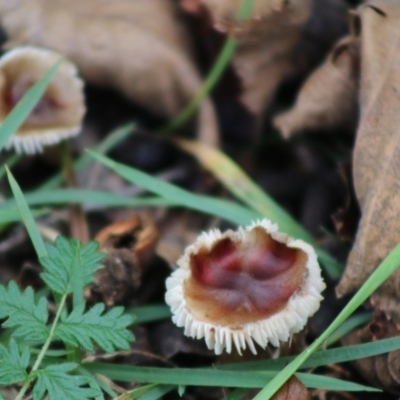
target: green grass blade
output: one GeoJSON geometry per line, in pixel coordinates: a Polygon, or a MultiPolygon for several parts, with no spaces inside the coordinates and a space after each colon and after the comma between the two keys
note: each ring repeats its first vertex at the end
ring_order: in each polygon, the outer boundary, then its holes
{"type": "MultiPolygon", "coordinates": [[[[6,209],[4,210],[0,210],[0,226],[5,225],[7,225],[13,222],[19,222],[21,219],[21,215],[19,211],[14,209],[10,210],[11,209],[6,209]]],[[[37,217],[41,216],[46,214],[48,212],[45,210],[31,210],[31,212],[32,216],[37,217]]]]}
{"type": "Polygon", "coordinates": [[[217,149],[199,142],[179,141],[181,147],[196,157],[203,166],[215,175],[228,190],[235,196],[256,211],[279,225],[280,230],[288,234],[293,237],[302,239],[308,242],[312,242],[313,238],[292,216],[281,207],[258,186],[243,170],[226,155],[217,149]]]}
{"type": "MultiPolygon", "coordinates": [[[[58,190],[42,191],[37,191],[25,194],[26,201],[30,206],[45,205],[58,205],[74,203],[85,204],[93,204],[111,207],[158,206],[174,205],[177,204],[166,199],[152,197],[133,197],[114,194],[109,192],[85,190],[86,189],[56,189],[58,190]]],[[[0,211],[9,210],[15,208],[15,202],[13,199],[9,199],[0,205],[0,211]]]]}
{"type": "MultiPolygon", "coordinates": [[[[335,348],[326,350],[321,350],[314,353],[303,363],[299,369],[315,368],[321,366],[346,362],[374,356],[400,349],[400,336],[388,339],[384,339],[374,342],[335,348]]],[[[281,358],[231,364],[219,365],[217,369],[241,371],[259,371],[272,370],[276,371],[282,369],[296,358],[294,357],[279,357],[281,358]]]]}
{"type": "Polygon", "coordinates": [[[134,325],[157,321],[171,317],[171,311],[169,306],[163,305],[151,305],[149,306],[140,306],[131,308],[125,311],[126,313],[136,317],[135,318],[134,325]]]}
{"type": "Polygon", "coordinates": [[[335,332],[346,319],[374,292],[400,265],[400,244],[398,244],[389,254],[385,259],[371,275],[349,302],[342,311],[320,337],[314,341],[311,345],[299,355],[276,376],[255,398],[255,400],[266,400],[271,398],[279,389],[300,367],[314,351],[328,339],[331,334],[335,332]]]}
{"type": "Polygon", "coordinates": [[[29,89],[0,126],[0,150],[4,148],[11,136],[15,133],[32,111],[44,93],[49,83],[55,74],[62,60],[62,58],[49,69],[39,81],[38,81],[29,89]]]}
{"type": "Polygon", "coordinates": [[[166,394],[170,392],[175,389],[176,389],[176,385],[157,385],[157,386],[153,388],[153,389],[146,393],[137,400],[157,400],[161,398],[166,394]]]}
{"type": "MultiPolygon", "coordinates": [[[[178,142],[181,147],[197,158],[200,163],[207,169],[237,198],[264,217],[269,219],[278,224],[280,230],[295,238],[299,238],[311,244],[314,240],[310,234],[287,212],[281,207],[256,184],[243,170],[226,155],[217,149],[198,142],[179,140],[178,142]]],[[[320,248],[316,248],[317,253],[331,279],[336,279],[340,277],[343,271],[343,267],[332,258],[327,252],[320,248]]]]}
{"type": "Polygon", "coordinates": [[[4,165],[0,166],[0,180],[3,179],[3,178],[6,173],[6,164],[9,169],[10,169],[21,159],[22,155],[20,154],[12,154],[4,163],[4,165]]]}
{"type": "MultiPolygon", "coordinates": [[[[161,130],[167,131],[171,131],[177,128],[187,121],[199,107],[202,102],[216,85],[229,64],[230,61],[235,52],[237,45],[236,38],[228,37],[217,59],[213,65],[212,69],[198,91],[185,108],[165,127],[161,130]]],[[[243,0],[236,16],[238,20],[249,18],[253,6],[254,0],[243,0]]]]}
{"type": "Polygon", "coordinates": [[[118,397],[116,400],[155,400],[159,399],[164,395],[176,388],[176,386],[172,385],[162,385],[153,384],[144,386],[127,392],[118,397]]]}
{"type": "Polygon", "coordinates": [[[106,157],[96,153],[90,152],[92,156],[112,170],[127,180],[173,202],[178,205],[185,206],[192,209],[220,217],[237,224],[245,225],[254,220],[260,218],[260,214],[232,202],[217,199],[210,197],[193,194],[164,181],[158,179],[138,170],[116,162],[106,157]]]}
{"type": "MultiPolygon", "coordinates": [[[[135,123],[130,123],[120,127],[113,131],[101,142],[96,146],[93,150],[101,154],[105,154],[125,139],[131,134],[135,132],[137,127],[135,123]]],[[[59,186],[63,181],[63,177],[60,172],[43,184],[37,189],[42,191],[53,189],[59,186]]],[[[76,160],[73,166],[74,171],[77,172],[81,170],[87,166],[93,161],[91,157],[88,153],[85,153],[76,160]]]]}
{"type": "Polygon", "coordinates": [[[40,234],[33,217],[23,195],[23,194],[18,184],[11,173],[7,167],[7,174],[10,185],[17,204],[18,209],[25,226],[36,251],[38,258],[46,257],[48,254],[43,240],[40,234]]]}
{"type": "Polygon", "coordinates": [[[325,344],[326,347],[329,347],[339,341],[345,336],[359,327],[368,323],[372,320],[372,312],[365,312],[357,315],[352,316],[341,325],[326,341],[325,344]]]}
{"type": "MultiPolygon", "coordinates": [[[[139,367],[135,366],[119,365],[117,369],[114,364],[98,363],[86,363],[85,368],[93,373],[98,373],[104,375],[113,380],[125,382],[154,383],[179,385],[190,386],[218,386],[240,388],[258,388],[262,387],[276,375],[278,371],[254,371],[250,372],[246,371],[241,372],[209,369],[174,368],[139,367]]],[[[296,376],[308,387],[330,390],[357,391],[378,391],[377,389],[354,383],[328,377],[303,373],[297,373],[296,376]]]]}

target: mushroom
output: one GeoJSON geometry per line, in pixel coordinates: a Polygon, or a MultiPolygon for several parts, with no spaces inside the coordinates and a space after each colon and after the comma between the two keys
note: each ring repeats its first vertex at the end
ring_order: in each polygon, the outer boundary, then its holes
{"type": "Polygon", "coordinates": [[[248,346],[253,353],[257,353],[254,341],[264,349],[268,343],[279,346],[280,342],[288,341],[292,335],[303,329],[309,317],[317,311],[322,298],[321,293],[326,287],[321,277],[321,272],[314,249],[308,244],[300,240],[296,240],[278,231],[278,226],[267,219],[263,219],[237,231],[229,230],[223,233],[218,230],[202,233],[193,244],[187,247],[183,255],[177,262],[178,267],[166,281],[167,292],[165,298],[172,311],[174,324],[184,328],[184,335],[199,339],[204,337],[208,348],[214,350],[216,354],[221,354],[224,349],[230,354],[233,343],[239,353],[248,346]]]}
{"type": "MultiPolygon", "coordinates": [[[[8,149],[13,147],[18,152],[24,151],[29,154],[41,152],[43,146],[55,144],[62,140],[76,135],[80,132],[82,120],[85,110],[82,80],[78,77],[77,68],[71,62],[64,60],[59,67],[55,75],[49,84],[42,98],[15,134],[11,137],[6,146],[8,149]]],[[[6,117],[31,86],[35,83],[60,59],[61,55],[46,49],[25,46],[16,48],[4,54],[0,59],[0,124],[6,117]]]]}

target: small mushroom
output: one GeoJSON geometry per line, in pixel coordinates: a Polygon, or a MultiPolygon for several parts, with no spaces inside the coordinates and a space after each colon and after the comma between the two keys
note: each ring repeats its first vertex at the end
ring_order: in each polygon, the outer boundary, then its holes
{"type": "MultiPolygon", "coordinates": [[[[42,98],[20,128],[10,139],[6,146],[8,149],[13,147],[18,152],[24,151],[29,154],[41,152],[43,146],[56,144],[62,140],[76,135],[80,132],[82,120],[85,112],[83,89],[83,82],[78,76],[77,68],[71,62],[64,60],[59,67],[42,98]]],[[[46,49],[25,46],[16,48],[4,54],[0,59],[0,125],[30,87],[34,84],[60,59],[61,55],[46,49]]]]}
{"type": "Polygon", "coordinates": [[[300,240],[296,240],[278,231],[278,226],[270,221],[265,219],[237,231],[229,230],[223,233],[218,230],[212,230],[199,236],[195,243],[187,247],[183,255],[177,262],[178,267],[166,281],[166,302],[171,307],[174,323],[183,328],[185,335],[199,339],[204,338],[209,349],[214,349],[216,354],[221,354],[224,349],[230,354],[233,343],[239,353],[248,346],[253,353],[257,353],[254,342],[265,348],[269,342],[275,346],[279,346],[280,341],[288,341],[292,334],[299,332],[305,325],[308,318],[316,312],[322,299],[321,293],[326,286],[321,277],[320,269],[314,249],[308,244],[300,240]]]}

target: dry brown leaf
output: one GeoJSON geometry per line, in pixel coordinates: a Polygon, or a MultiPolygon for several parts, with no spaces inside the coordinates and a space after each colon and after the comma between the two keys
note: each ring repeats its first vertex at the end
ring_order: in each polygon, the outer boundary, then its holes
{"type": "Polygon", "coordinates": [[[310,400],[311,397],[307,389],[302,382],[298,380],[295,376],[292,376],[281,388],[273,397],[272,400],[294,400],[292,399],[301,400],[310,400]]]}
{"type": "MultiPolygon", "coordinates": [[[[396,350],[387,354],[383,354],[373,357],[364,358],[353,362],[361,374],[372,384],[394,393],[400,394],[400,351],[396,350]]],[[[355,345],[393,337],[399,335],[399,331],[393,322],[387,320],[383,314],[375,316],[375,320],[367,326],[351,333],[343,339],[344,346],[355,345]]]]}
{"type": "Polygon", "coordinates": [[[356,126],[357,118],[359,63],[359,42],[357,37],[348,36],[337,43],[325,61],[306,81],[301,88],[294,107],[290,110],[274,118],[274,126],[281,131],[282,135],[286,138],[305,130],[322,130],[345,129],[351,132],[356,126]]]}
{"type": "MultiPolygon", "coordinates": [[[[191,99],[201,85],[201,79],[192,60],[189,36],[181,17],[173,0],[151,0],[141,1],[119,0],[40,0],[34,1],[16,0],[11,3],[7,0],[0,0],[0,22],[9,39],[8,48],[23,44],[29,44],[53,49],[66,55],[78,65],[81,75],[90,83],[117,89],[133,101],[160,115],[172,117],[191,99]]],[[[217,142],[217,123],[213,107],[208,98],[200,108],[200,137],[205,141],[213,144],[217,142]]]]}
{"type": "MultiPolygon", "coordinates": [[[[362,215],[355,243],[350,254],[344,275],[337,289],[338,295],[342,296],[359,288],[391,250],[400,240],[400,202],[399,198],[400,144],[399,128],[400,124],[400,3],[396,0],[374,0],[361,5],[355,18],[359,18],[361,46],[361,84],[360,105],[361,119],[358,129],[353,162],[353,171],[356,194],[361,207],[362,215]]],[[[400,326],[400,270],[397,270],[388,281],[383,284],[371,298],[375,310],[381,309],[400,326]]]]}
{"type": "MultiPolygon", "coordinates": [[[[277,88],[286,78],[303,73],[310,66],[305,58],[309,56],[310,47],[309,36],[313,37],[314,42],[318,42],[319,37],[327,34],[323,31],[316,32],[316,26],[322,27],[327,20],[335,20],[337,26],[341,25],[340,20],[344,7],[342,0],[255,0],[250,17],[245,20],[237,21],[236,17],[242,0],[181,0],[182,5],[188,12],[200,14],[200,10],[204,8],[208,11],[215,29],[237,39],[238,47],[232,62],[235,69],[243,82],[243,93],[241,99],[248,108],[258,116],[269,104],[277,88]],[[312,15],[314,10],[320,15],[312,15]]],[[[333,40],[337,40],[337,33],[334,28],[329,31],[334,35],[333,40]]],[[[330,43],[332,36],[326,40],[330,43]]]]}
{"type": "MultiPolygon", "coordinates": [[[[303,27],[310,15],[312,4],[311,0],[302,0],[288,3],[284,0],[255,0],[250,19],[236,22],[236,16],[242,0],[197,0],[198,6],[202,5],[207,8],[211,16],[214,27],[218,30],[236,38],[238,42],[238,49],[233,59],[233,63],[237,72],[243,81],[244,91],[242,99],[244,103],[252,112],[259,114],[266,103],[270,101],[277,87],[284,77],[290,75],[293,68],[291,60],[291,51],[301,35],[303,27]]],[[[191,0],[192,9],[195,1],[191,0]]]]}

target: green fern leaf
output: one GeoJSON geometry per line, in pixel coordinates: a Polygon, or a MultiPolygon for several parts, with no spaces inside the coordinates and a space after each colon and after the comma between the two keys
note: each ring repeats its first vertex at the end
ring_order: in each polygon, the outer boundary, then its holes
{"type": "Polygon", "coordinates": [[[24,381],[28,375],[26,371],[29,364],[30,358],[30,354],[28,346],[25,348],[21,355],[19,351],[18,346],[15,340],[11,338],[9,345],[9,349],[0,344],[0,385],[10,385],[24,381]]]}
{"type": "Polygon", "coordinates": [[[46,325],[48,319],[47,300],[43,297],[36,303],[33,290],[30,286],[23,293],[15,282],[11,281],[7,286],[0,285],[0,319],[7,318],[7,320],[1,325],[5,328],[16,328],[13,333],[13,336],[29,339],[30,340],[44,341],[48,338],[49,331],[46,325]]]}
{"type": "Polygon", "coordinates": [[[74,363],[62,363],[64,364],[51,365],[42,370],[36,371],[37,380],[33,390],[33,400],[42,400],[47,393],[49,400],[59,400],[63,399],[74,400],[84,400],[93,398],[101,395],[101,392],[90,387],[81,387],[86,386],[94,379],[88,376],[76,375],[69,375],[68,372],[70,372],[77,368],[78,364],[74,363]]]}
{"type": "Polygon", "coordinates": [[[45,272],[41,274],[42,278],[49,287],[54,291],[60,294],[72,293],[81,290],[93,280],[93,275],[100,266],[100,262],[103,258],[104,254],[98,251],[98,245],[95,241],[84,245],[77,239],[69,240],[59,235],[54,244],[45,244],[48,252],[48,257],[42,257],[40,260],[45,272]]]}
{"type": "Polygon", "coordinates": [[[123,315],[124,307],[115,307],[103,314],[105,308],[104,304],[99,303],[94,306],[85,313],[85,303],[80,303],[69,315],[63,314],[61,317],[61,323],[56,327],[55,335],[65,342],[76,346],[80,345],[89,351],[94,351],[93,342],[95,342],[104,350],[109,353],[115,352],[115,348],[126,350],[130,348],[130,343],[134,338],[133,333],[126,328],[133,323],[134,319],[131,315],[123,315]]]}

